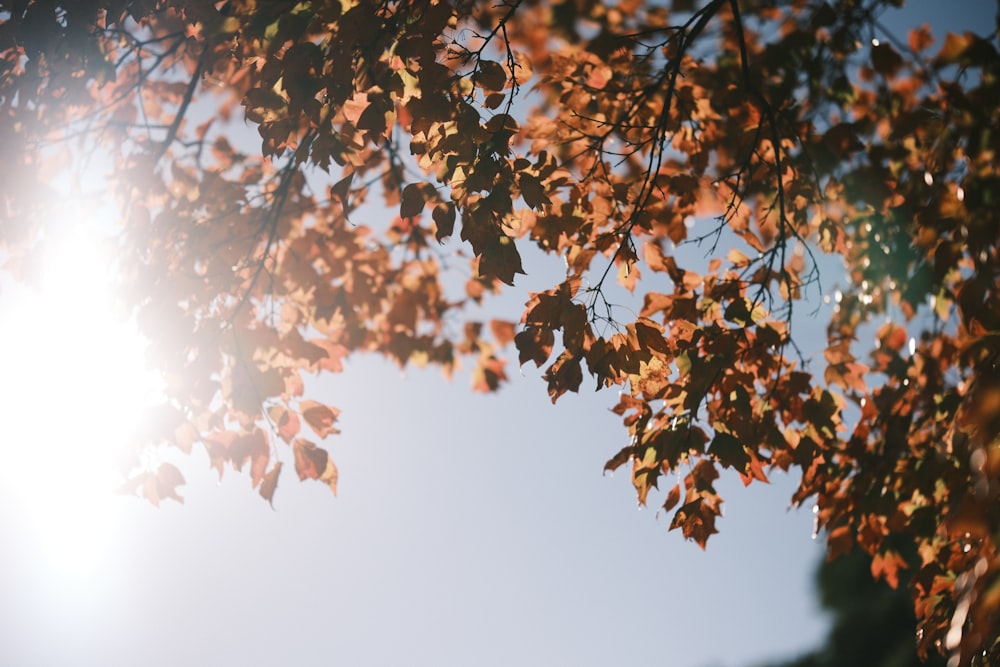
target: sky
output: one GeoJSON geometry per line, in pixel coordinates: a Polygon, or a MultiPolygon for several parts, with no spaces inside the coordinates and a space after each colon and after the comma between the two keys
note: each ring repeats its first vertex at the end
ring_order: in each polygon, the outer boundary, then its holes
{"type": "MultiPolygon", "coordinates": [[[[272,508],[251,489],[248,477],[228,471],[220,482],[201,450],[177,460],[187,478],[184,506],[170,501],[157,509],[140,500],[93,493],[87,439],[109,439],[139,413],[129,402],[143,395],[141,376],[129,375],[127,358],[107,386],[75,377],[58,360],[85,356],[99,362],[127,355],[127,325],[99,338],[85,324],[70,331],[7,288],[0,295],[0,402],[7,417],[0,457],[0,665],[140,666],[269,664],[379,666],[604,665],[654,661],[680,667],[747,667],[807,650],[821,642],[829,624],[813,599],[812,574],[823,552],[813,538],[810,508],[788,511],[796,478],[774,473],[771,484],[745,488],[733,474],[720,480],[725,515],[705,552],[666,529],[670,518],[656,515],[659,495],[640,511],[626,471],[602,476],[603,462],[627,443],[609,391],[565,396],[553,407],[535,370],[508,364],[509,383],[497,395],[473,395],[464,373],[448,383],[436,371],[400,370],[379,358],[351,358],[343,374],[316,379],[308,393],[342,409],[341,434],[325,442],[340,470],[339,496],[316,482],[300,483],[285,469],[272,508]],[[42,360],[25,353],[40,341],[46,351],[42,360]],[[51,446],[31,448],[41,429],[51,446]]],[[[930,22],[936,31],[992,26],[995,3],[964,0],[941,4],[911,1],[901,24],[930,22]]],[[[98,282],[82,283],[85,321],[106,316],[98,282]]],[[[64,283],[55,282],[46,312],[80,306],[79,294],[57,297],[64,283]]],[[[518,287],[529,290],[537,276],[528,276],[518,287]]]]}

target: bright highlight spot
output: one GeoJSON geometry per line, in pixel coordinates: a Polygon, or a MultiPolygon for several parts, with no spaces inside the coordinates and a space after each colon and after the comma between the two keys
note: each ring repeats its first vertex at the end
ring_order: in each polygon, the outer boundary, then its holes
{"type": "Polygon", "coordinates": [[[122,481],[116,467],[119,450],[126,445],[142,411],[158,395],[158,383],[143,365],[143,345],[133,326],[116,313],[109,292],[111,258],[101,246],[100,239],[80,228],[59,237],[46,239],[41,290],[18,284],[4,284],[0,299],[0,330],[4,335],[0,353],[0,403],[7,418],[0,446],[0,481],[5,496],[17,502],[17,515],[25,522],[48,566],[63,575],[84,576],[95,569],[114,542],[115,528],[124,500],[113,493],[122,481]]]}

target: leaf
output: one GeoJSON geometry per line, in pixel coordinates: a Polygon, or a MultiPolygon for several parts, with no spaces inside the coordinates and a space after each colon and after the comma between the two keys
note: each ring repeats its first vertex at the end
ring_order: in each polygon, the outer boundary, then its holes
{"type": "Polygon", "coordinates": [[[652,446],[641,447],[642,457],[637,456],[633,457],[633,463],[632,482],[636,489],[639,504],[645,507],[649,489],[657,486],[657,480],[661,472],[659,458],[656,447],[652,446]]]}
{"type": "Polygon", "coordinates": [[[498,344],[503,348],[515,340],[515,335],[516,327],[515,323],[510,321],[497,319],[490,320],[490,328],[492,333],[498,344]]]}
{"type": "Polygon", "coordinates": [[[704,499],[698,498],[683,505],[675,514],[670,526],[670,530],[680,528],[685,538],[695,541],[704,550],[709,537],[719,531],[715,526],[715,521],[718,511],[706,503],[704,499]]]}
{"type": "Polygon", "coordinates": [[[481,392],[489,392],[496,391],[499,387],[501,382],[508,380],[504,371],[505,361],[490,354],[488,355],[481,355],[472,374],[472,386],[474,391],[481,392]]]}
{"type": "Polygon", "coordinates": [[[553,403],[567,391],[577,392],[582,381],[582,371],[579,359],[565,350],[546,371],[544,378],[548,383],[548,393],[553,403]]]}
{"type": "Polygon", "coordinates": [[[709,446],[708,453],[713,456],[726,468],[735,468],[741,472],[745,471],[750,460],[749,455],[740,441],[731,434],[721,431],[717,431],[709,446]]]}
{"type": "Polygon", "coordinates": [[[651,351],[668,359],[672,358],[672,352],[661,327],[651,320],[645,319],[640,319],[633,324],[639,349],[651,351]]]}
{"type": "Polygon", "coordinates": [[[318,479],[326,472],[329,459],[327,452],[310,441],[298,438],[292,445],[295,463],[295,470],[300,480],[311,479],[318,479]]]}
{"type": "Polygon", "coordinates": [[[435,223],[435,238],[440,242],[445,238],[453,234],[456,217],[455,205],[449,202],[436,205],[432,212],[432,217],[435,223]]]}
{"type": "Polygon", "coordinates": [[[497,62],[486,60],[479,60],[475,78],[477,84],[488,90],[500,91],[505,87],[507,79],[506,74],[502,66],[497,62]]]}
{"type": "Polygon", "coordinates": [[[251,461],[251,473],[252,483],[255,488],[262,479],[269,457],[269,450],[266,432],[255,427],[252,431],[238,435],[231,443],[228,448],[228,457],[235,470],[241,470],[247,461],[251,461]]]}
{"type": "MultiPolygon", "coordinates": [[[[169,498],[183,504],[184,500],[178,493],[176,487],[185,484],[184,478],[180,470],[173,464],[164,462],[160,464],[155,473],[155,485],[151,486],[155,488],[155,492],[150,492],[150,487],[147,487],[146,496],[155,505],[159,505],[159,500],[169,498]]],[[[154,479],[151,475],[149,479],[154,479]]]]}
{"type": "Polygon", "coordinates": [[[519,364],[522,365],[528,361],[534,361],[536,367],[541,367],[550,357],[555,341],[554,335],[551,329],[538,326],[528,326],[522,331],[516,334],[514,338],[515,345],[519,352],[519,364]]]}
{"type": "Polygon", "coordinates": [[[874,69],[881,74],[887,77],[894,77],[903,65],[903,58],[894,50],[890,44],[882,42],[872,48],[871,56],[874,69]]]}
{"type": "Polygon", "coordinates": [[[520,255],[517,250],[513,239],[503,234],[488,241],[480,258],[479,273],[485,277],[494,277],[509,285],[514,285],[514,274],[524,274],[520,255]]]}
{"type": "Polygon", "coordinates": [[[273,91],[260,88],[254,88],[247,91],[244,101],[246,119],[258,124],[277,120],[283,116],[286,111],[287,103],[284,97],[273,91]]]}
{"type": "Polygon", "coordinates": [[[867,388],[865,377],[869,371],[868,366],[855,362],[845,362],[847,363],[833,364],[828,366],[824,374],[824,380],[827,384],[840,386],[843,390],[853,390],[860,394],[867,394],[867,388]]]}
{"type": "Polygon", "coordinates": [[[727,255],[727,260],[736,268],[743,268],[747,266],[752,262],[746,254],[735,248],[732,248],[727,255]]]}
{"type": "Polygon", "coordinates": [[[528,173],[520,173],[518,181],[521,195],[527,205],[537,210],[550,203],[540,179],[533,175],[528,173]]]}
{"type": "Polygon", "coordinates": [[[871,565],[871,573],[874,580],[883,579],[888,583],[891,588],[896,589],[899,585],[899,569],[905,569],[908,567],[904,559],[897,552],[890,550],[883,551],[885,552],[876,553],[873,557],[871,565]]]}
{"type": "Polygon", "coordinates": [[[765,483],[770,483],[764,471],[764,466],[765,460],[755,452],[747,449],[748,458],[748,462],[745,468],[740,474],[741,479],[744,485],[748,486],[755,480],[765,483]]]}
{"type": "Polygon", "coordinates": [[[960,35],[953,33],[948,33],[945,38],[945,42],[936,59],[936,63],[940,66],[958,63],[971,44],[974,37],[971,32],[960,35]]]}
{"type": "Polygon", "coordinates": [[[327,484],[336,497],[339,476],[338,469],[329,456],[327,451],[304,439],[298,439],[292,445],[295,461],[295,469],[300,480],[315,479],[327,484]]]}
{"type": "Polygon", "coordinates": [[[643,245],[644,253],[644,258],[646,262],[653,271],[670,273],[672,278],[677,273],[677,268],[672,257],[668,258],[664,255],[661,245],[657,242],[652,241],[648,241],[643,245]]]}
{"type": "Polygon", "coordinates": [[[421,184],[410,183],[402,191],[400,210],[400,216],[404,218],[412,218],[418,216],[424,209],[425,201],[421,184]]]}
{"type": "Polygon", "coordinates": [[[633,446],[629,446],[622,449],[614,456],[605,463],[603,470],[605,472],[613,472],[633,457],[635,448],[633,446]]]}
{"type": "Polygon", "coordinates": [[[210,466],[216,469],[221,479],[226,461],[230,460],[229,447],[239,438],[239,433],[232,431],[215,431],[203,437],[202,441],[209,456],[210,466]]]}
{"type": "Polygon", "coordinates": [[[319,480],[327,484],[335,496],[337,495],[337,487],[339,475],[338,469],[331,459],[328,458],[325,470],[319,480]]]}
{"type": "Polygon", "coordinates": [[[273,509],[273,498],[277,485],[282,466],[282,462],[277,460],[271,470],[267,472],[264,476],[259,489],[260,496],[267,500],[273,509]]]}
{"type": "Polygon", "coordinates": [[[341,432],[334,426],[339,415],[338,409],[309,400],[304,400],[299,402],[299,408],[303,418],[313,431],[320,439],[324,439],[332,434],[338,434],[341,432]]]}
{"type": "Polygon", "coordinates": [[[331,199],[337,199],[345,209],[349,206],[349,201],[350,190],[354,175],[354,172],[350,172],[336,183],[330,187],[329,191],[331,199]]]}
{"type": "Polygon", "coordinates": [[[680,484],[675,484],[668,493],[663,505],[663,510],[668,512],[674,508],[680,501],[680,484]]]}

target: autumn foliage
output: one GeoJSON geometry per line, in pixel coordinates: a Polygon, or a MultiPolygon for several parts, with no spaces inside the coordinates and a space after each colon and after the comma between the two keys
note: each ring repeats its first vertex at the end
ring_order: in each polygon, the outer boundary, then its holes
{"type": "Polygon", "coordinates": [[[248,470],[253,485],[271,502],[285,460],[299,477],[337,487],[338,468],[317,441],[337,433],[338,410],[305,396],[304,373],[341,372],[343,358],[365,352],[450,372],[463,357],[473,360],[473,389],[493,392],[506,381],[507,348],[540,369],[552,401],[585,385],[618,388],[625,447],[609,443],[608,471],[627,466],[641,504],[665,481],[663,507],[673,527],[703,546],[716,530],[722,501],[713,482],[730,468],[748,485],[777,470],[802,472],[794,503],[814,505],[832,556],[860,547],[873,557],[872,574],[895,584],[901,568],[910,568],[919,648],[969,659],[994,646],[1000,629],[1000,179],[995,158],[1000,146],[1000,60],[995,42],[971,33],[935,39],[927,26],[894,36],[879,23],[882,12],[903,0],[602,2],[543,0],[301,0],[81,0],[0,2],[0,228],[9,270],[24,278],[51,225],[52,178],[81,151],[109,157],[107,199],[122,213],[117,264],[124,299],[150,343],[150,359],[165,374],[167,399],[128,462],[126,487],[154,500],[177,496],[180,469],[144,465],[143,448],[165,442],[205,446],[214,468],[248,470]],[[550,289],[530,294],[519,319],[475,322],[467,312],[517,281],[529,253],[559,257],[566,271],[550,289]],[[794,330],[826,294],[834,299],[823,356],[809,363],[794,330]]]}

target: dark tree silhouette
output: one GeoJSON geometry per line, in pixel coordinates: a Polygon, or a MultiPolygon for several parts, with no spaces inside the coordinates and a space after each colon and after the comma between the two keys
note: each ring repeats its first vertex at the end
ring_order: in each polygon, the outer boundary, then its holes
{"type": "Polygon", "coordinates": [[[939,654],[933,652],[924,662],[918,655],[914,632],[916,621],[913,610],[912,594],[902,580],[897,588],[890,587],[886,582],[874,580],[871,575],[871,557],[858,549],[833,560],[824,560],[816,572],[817,593],[822,607],[831,617],[832,626],[829,635],[821,646],[806,654],[784,662],[770,663],[765,667],[840,667],[846,665],[853,667],[946,667],[947,660],[939,654]]]}

